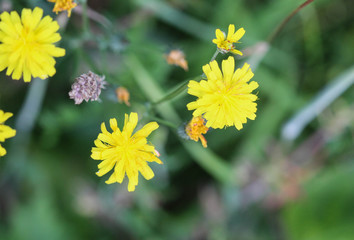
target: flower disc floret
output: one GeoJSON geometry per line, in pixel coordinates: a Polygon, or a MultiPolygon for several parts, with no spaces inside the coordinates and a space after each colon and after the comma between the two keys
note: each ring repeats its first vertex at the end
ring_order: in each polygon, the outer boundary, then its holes
{"type": "Polygon", "coordinates": [[[238,130],[242,129],[243,124],[247,122],[247,118],[252,120],[256,117],[255,113],[257,109],[257,104],[253,101],[257,100],[257,96],[251,92],[259,86],[255,81],[249,82],[254,75],[249,67],[249,64],[245,63],[241,69],[237,69],[234,73],[235,65],[234,59],[231,55],[228,59],[222,62],[222,72],[220,69],[216,61],[210,63],[203,66],[203,70],[208,80],[203,80],[199,82],[194,81],[190,81],[188,85],[188,93],[197,97],[197,100],[188,104],[187,105],[188,110],[194,110],[193,115],[194,117],[201,116],[206,120],[206,127],[217,128],[223,128],[229,126],[235,126],[238,130]]]}
{"type": "Polygon", "coordinates": [[[205,134],[208,132],[209,128],[205,126],[205,120],[203,117],[199,116],[195,117],[193,117],[191,121],[186,125],[185,130],[185,131],[189,138],[197,142],[199,139],[205,149],[207,146],[207,142],[203,134],[205,134]]]}
{"type": "MultiPolygon", "coordinates": [[[[9,112],[5,112],[2,110],[0,110],[0,142],[4,142],[7,139],[15,136],[17,131],[8,126],[4,125],[5,121],[11,117],[12,117],[13,114],[9,112]]],[[[6,155],[6,149],[4,148],[0,145],[0,157],[6,155]]]]}
{"type": "Polygon", "coordinates": [[[211,41],[216,44],[218,48],[218,50],[222,53],[233,52],[231,53],[237,54],[242,56],[243,55],[241,51],[237,50],[233,44],[238,42],[242,37],[245,33],[245,30],[242,28],[238,29],[235,33],[235,26],[232,24],[230,24],[228,29],[228,33],[227,35],[219,29],[216,29],[216,38],[211,41]]]}
{"type": "Polygon", "coordinates": [[[129,179],[128,191],[134,191],[136,186],[138,185],[138,179],[139,171],[147,181],[155,176],[148,164],[148,162],[157,162],[158,164],[162,164],[161,160],[157,158],[159,155],[153,146],[147,143],[147,138],[150,133],[158,128],[158,124],[155,122],[151,122],[147,124],[140,130],[133,134],[133,133],[138,121],[138,117],[137,113],[131,113],[129,117],[125,114],[125,120],[122,132],[118,127],[116,118],[110,119],[110,126],[113,132],[112,133],[108,132],[104,123],[101,124],[101,131],[94,143],[96,147],[93,147],[91,157],[95,160],[103,160],[98,166],[99,170],[96,174],[102,176],[109,172],[114,167],[114,172],[106,182],[108,185],[117,182],[121,184],[126,174],[129,179]]]}
{"type": "Polygon", "coordinates": [[[65,55],[65,50],[61,48],[55,47],[54,43],[58,42],[62,37],[57,33],[59,26],[57,22],[52,20],[51,16],[45,16],[42,20],[43,10],[37,7],[33,11],[30,9],[23,9],[20,17],[17,12],[13,11],[11,13],[3,12],[0,16],[0,72],[6,68],[7,68],[6,75],[12,75],[12,79],[19,80],[22,76],[25,82],[31,82],[31,76],[45,79],[49,76],[53,76],[56,72],[55,67],[55,62],[54,57],[60,57],[65,55]]]}

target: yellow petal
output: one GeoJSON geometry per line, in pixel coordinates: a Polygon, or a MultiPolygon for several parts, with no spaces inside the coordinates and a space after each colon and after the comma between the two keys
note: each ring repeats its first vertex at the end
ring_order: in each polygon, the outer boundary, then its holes
{"type": "Polygon", "coordinates": [[[217,39],[223,41],[225,39],[225,35],[220,29],[216,29],[216,32],[215,32],[217,39]]]}
{"type": "Polygon", "coordinates": [[[141,164],[140,167],[140,169],[139,169],[141,173],[146,180],[149,180],[153,178],[154,176],[154,174],[150,167],[145,163],[146,164],[141,164]]]}
{"type": "Polygon", "coordinates": [[[136,132],[133,137],[137,138],[142,137],[146,138],[147,137],[151,134],[152,131],[156,130],[159,126],[156,122],[151,122],[147,124],[143,127],[143,128],[136,132]]]}
{"type": "Polygon", "coordinates": [[[235,29],[235,28],[234,24],[230,24],[228,28],[228,32],[227,39],[230,40],[231,40],[233,35],[234,35],[235,29]]]}
{"type": "Polygon", "coordinates": [[[7,151],[6,153],[6,149],[1,146],[1,143],[0,145],[0,157],[6,155],[7,151]]]}
{"type": "Polygon", "coordinates": [[[236,49],[231,49],[230,51],[234,54],[242,56],[244,54],[242,52],[236,49]]]}
{"type": "Polygon", "coordinates": [[[236,42],[242,38],[245,33],[245,32],[244,28],[242,28],[238,29],[230,38],[227,39],[230,40],[232,42],[236,42]]]}

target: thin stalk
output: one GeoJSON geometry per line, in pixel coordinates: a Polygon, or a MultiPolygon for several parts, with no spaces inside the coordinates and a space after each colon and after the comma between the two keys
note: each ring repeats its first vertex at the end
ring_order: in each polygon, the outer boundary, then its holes
{"type": "MultiPolygon", "coordinates": [[[[174,90],[169,93],[159,100],[151,104],[154,106],[155,106],[163,102],[167,101],[176,97],[182,93],[187,89],[188,84],[190,80],[185,80],[181,85],[174,90]]],[[[193,79],[199,80],[203,77],[202,76],[198,76],[193,79]]]]}
{"type": "Polygon", "coordinates": [[[163,119],[151,116],[148,116],[148,117],[150,120],[155,121],[168,127],[170,127],[174,129],[178,129],[178,126],[177,125],[163,119]]]}
{"type": "MultiPolygon", "coordinates": [[[[190,80],[185,80],[181,85],[174,90],[169,93],[158,101],[152,103],[152,106],[155,106],[159,104],[172,99],[176,97],[180,94],[184,92],[187,88],[189,81],[190,80]]],[[[205,75],[204,73],[192,79],[196,80],[194,81],[198,81],[205,77],[205,75]]],[[[210,61],[210,62],[214,61],[217,56],[219,53],[219,51],[217,49],[210,61]]]]}
{"type": "Polygon", "coordinates": [[[271,44],[285,26],[293,16],[306,6],[315,0],[308,0],[302,4],[289,14],[273,31],[268,37],[266,42],[261,42],[256,45],[256,49],[252,55],[248,60],[248,62],[251,66],[252,69],[255,70],[261,62],[268,52],[271,44]]]}
{"type": "Polygon", "coordinates": [[[214,61],[219,53],[219,52],[218,48],[212,57],[210,61],[210,62],[214,61]]]}
{"type": "Polygon", "coordinates": [[[275,29],[270,35],[267,40],[268,43],[271,43],[280,32],[293,16],[297,13],[303,8],[315,0],[308,0],[302,4],[287,16],[275,29]]]}
{"type": "Polygon", "coordinates": [[[82,0],[82,24],[83,30],[82,28],[83,32],[84,36],[85,36],[89,35],[90,31],[89,24],[88,13],[87,0],[82,0]]]}

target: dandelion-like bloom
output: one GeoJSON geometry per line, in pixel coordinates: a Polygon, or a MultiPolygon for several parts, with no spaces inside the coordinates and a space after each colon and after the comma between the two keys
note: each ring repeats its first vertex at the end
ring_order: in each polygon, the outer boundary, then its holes
{"type": "Polygon", "coordinates": [[[144,178],[148,180],[154,177],[154,173],[148,165],[147,162],[156,162],[159,164],[163,164],[158,158],[159,154],[152,145],[148,144],[146,139],[150,133],[158,128],[158,124],[155,122],[151,122],[147,124],[140,130],[133,134],[133,133],[138,121],[138,114],[133,112],[129,117],[126,113],[124,125],[122,132],[118,127],[116,118],[110,119],[110,126],[113,132],[112,133],[108,132],[104,123],[101,124],[101,131],[94,143],[96,147],[93,147],[91,157],[95,160],[103,160],[98,166],[99,170],[96,174],[101,177],[111,170],[114,166],[114,172],[106,182],[108,185],[117,182],[121,184],[126,174],[129,179],[128,191],[134,191],[138,183],[139,170],[144,178]]]}
{"type": "MultiPolygon", "coordinates": [[[[4,125],[5,121],[10,118],[13,114],[8,112],[5,113],[3,110],[0,110],[0,142],[4,142],[7,139],[15,136],[17,131],[8,126],[4,125]]],[[[0,157],[6,155],[6,149],[4,148],[0,145],[0,157]]]]}
{"type": "Polygon", "coordinates": [[[71,0],[49,0],[47,1],[55,3],[53,10],[57,15],[59,13],[57,12],[66,11],[67,11],[69,18],[71,15],[71,10],[77,6],[77,4],[71,0]]]}
{"type": "Polygon", "coordinates": [[[193,117],[191,121],[186,125],[185,130],[186,134],[190,137],[189,138],[197,142],[198,142],[199,138],[204,148],[208,147],[207,146],[207,142],[205,138],[202,134],[206,134],[209,129],[209,128],[205,126],[205,120],[203,117],[199,116],[195,117],[193,117]]]}
{"type": "Polygon", "coordinates": [[[11,13],[3,12],[0,16],[0,71],[7,69],[6,75],[12,75],[12,78],[16,80],[20,79],[22,75],[25,82],[31,82],[31,76],[45,79],[49,76],[53,76],[56,71],[54,66],[56,62],[55,63],[54,57],[60,57],[65,55],[65,50],[61,48],[55,47],[54,43],[58,42],[62,38],[57,32],[59,26],[57,22],[52,20],[51,16],[45,16],[42,20],[43,10],[37,7],[33,11],[30,9],[23,9],[20,17],[17,12],[13,11],[11,13]]]}
{"type": "Polygon", "coordinates": [[[192,102],[187,105],[188,110],[194,110],[193,116],[203,116],[207,121],[205,125],[208,127],[217,128],[223,128],[226,126],[235,126],[239,131],[243,126],[242,124],[247,122],[247,118],[252,120],[256,117],[255,113],[257,104],[253,101],[257,100],[257,96],[251,92],[259,86],[255,81],[249,82],[254,75],[249,67],[249,64],[245,63],[241,69],[237,69],[234,73],[235,65],[234,59],[231,55],[227,60],[223,60],[222,65],[222,73],[216,61],[210,63],[203,66],[203,70],[208,80],[203,80],[199,82],[194,81],[190,81],[188,85],[188,93],[199,98],[196,101],[192,102]]]}
{"type": "Polygon", "coordinates": [[[130,98],[130,94],[128,90],[126,88],[122,87],[118,87],[116,90],[116,95],[119,102],[120,103],[124,102],[127,106],[130,106],[129,100],[130,98]]]}
{"type": "Polygon", "coordinates": [[[222,53],[233,52],[231,53],[237,54],[242,56],[243,55],[241,51],[237,50],[233,44],[238,42],[242,37],[245,33],[245,30],[242,28],[238,29],[235,33],[235,26],[232,24],[230,24],[228,29],[228,33],[227,35],[219,29],[216,29],[216,38],[211,41],[216,44],[218,48],[218,50],[222,53]]]}
{"type": "Polygon", "coordinates": [[[99,99],[99,97],[101,93],[101,89],[104,89],[107,82],[103,80],[106,78],[103,75],[102,77],[90,71],[86,74],[83,74],[78,77],[75,82],[72,86],[72,90],[69,93],[69,95],[70,99],[74,99],[76,105],[77,104],[81,104],[84,99],[87,103],[89,100],[94,101],[100,100],[99,99]]]}
{"type": "Polygon", "coordinates": [[[173,64],[182,68],[186,71],[188,71],[188,63],[185,58],[185,54],[180,50],[171,50],[169,54],[165,56],[166,60],[168,64],[173,64]]]}

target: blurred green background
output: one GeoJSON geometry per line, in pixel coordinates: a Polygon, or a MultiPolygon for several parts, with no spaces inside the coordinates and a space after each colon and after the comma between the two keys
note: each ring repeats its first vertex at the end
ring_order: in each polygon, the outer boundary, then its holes
{"type": "MultiPolygon", "coordinates": [[[[0,160],[0,239],[157,239],[324,240],[354,240],[354,87],[354,2],[350,0],[317,0],[305,7],[289,21],[269,45],[265,41],[282,21],[304,1],[296,0],[135,0],[131,1],[89,0],[85,11],[85,1],[78,1],[79,5],[68,20],[65,13],[56,15],[51,12],[53,4],[43,0],[2,0],[0,11],[39,7],[62,24],[60,46],[66,49],[66,56],[57,60],[57,74],[48,80],[27,82],[12,80],[1,71],[0,88],[0,109],[15,114],[6,124],[17,129],[17,135],[3,144],[9,153],[0,160]],[[124,114],[134,111],[143,114],[150,102],[157,100],[187,80],[191,80],[202,73],[201,67],[209,61],[216,49],[212,41],[217,27],[226,32],[229,24],[245,28],[246,33],[238,45],[246,56],[237,58],[237,67],[249,62],[255,75],[253,79],[259,83],[257,119],[247,123],[240,132],[232,127],[222,130],[212,130],[207,133],[208,148],[204,149],[197,143],[183,139],[176,130],[163,125],[151,135],[150,140],[160,152],[163,165],[150,164],[156,175],[150,182],[140,178],[136,191],[130,194],[126,189],[127,179],[121,184],[105,185],[108,176],[96,177],[97,162],[90,158],[91,147],[99,132],[101,123],[115,116],[121,124],[124,114]],[[104,76],[110,84],[101,96],[102,102],[92,102],[76,105],[67,95],[75,78],[89,70],[104,76]],[[189,71],[167,64],[164,55],[173,49],[183,50],[189,65],[189,71]],[[34,97],[32,117],[34,122],[24,117],[22,123],[18,118],[30,88],[34,97]],[[117,86],[125,86],[131,93],[131,107],[118,103],[114,91],[117,86]]],[[[160,105],[142,120],[141,125],[151,120],[151,116],[171,121],[181,126],[190,120],[192,113],[186,109],[186,104],[195,99],[185,93],[171,101],[160,105]]],[[[227,55],[218,55],[217,59],[220,63],[227,55]]]]}

